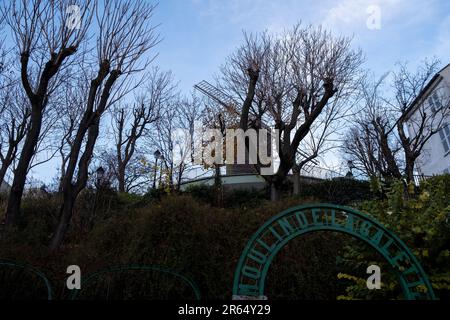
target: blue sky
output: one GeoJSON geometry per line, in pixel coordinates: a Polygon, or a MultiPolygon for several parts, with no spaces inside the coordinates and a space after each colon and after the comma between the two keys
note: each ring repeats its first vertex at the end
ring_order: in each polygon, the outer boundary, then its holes
{"type": "MultiPolygon", "coordinates": [[[[242,41],[242,30],[257,32],[267,29],[272,32],[279,32],[301,21],[307,24],[322,24],[335,33],[354,37],[354,46],[362,49],[366,57],[365,67],[380,75],[394,68],[396,62],[407,59],[413,67],[426,57],[436,56],[445,64],[450,63],[450,0],[431,0],[427,1],[411,0],[344,0],[340,1],[320,0],[161,0],[154,16],[155,24],[161,24],[159,31],[163,40],[157,48],[159,55],[154,63],[164,69],[173,71],[183,94],[188,94],[194,85],[204,79],[211,81],[225,59],[242,41]],[[369,30],[366,23],[369,17],[367,8],[374,5],[380,9],[381,25],[380,30],[369,30]]],[[[56,174],[55,167],[59,164],[54,160],[32,171],[34,177],[49,184],[56,174]]]]}
{"type": "Polygon", "coordinates": [[[159,31],[164,39],[158,48],[159,56],[155,62],[165,69],[171,69],[179,80],[181,89],[187,92],[196,83],[204,79],[211,80],[226,56],[232,52],[242,41],[242,31],[262,31],[266,29],[273,32],[278,32],[290,27],[300,20],[304,23],[322,24],[337,34],[354,36],[354,45],[361,48],[366,56],[366,67],[380,74],[393,68],[395,63],[400,60],[409,60],[413,66],[426,57],[437,56],[445,64],[450,62],[450,0],[431,0],[427,1],[409,0],[344,0],[340,1],[320,0],[161,0],[155,16],[155,21],[161,24],[159,31]],[[365,24],[370,15],[365,11],[370,5],[379,6],[381,14],[381,30],[369,30],[365,24]]]}

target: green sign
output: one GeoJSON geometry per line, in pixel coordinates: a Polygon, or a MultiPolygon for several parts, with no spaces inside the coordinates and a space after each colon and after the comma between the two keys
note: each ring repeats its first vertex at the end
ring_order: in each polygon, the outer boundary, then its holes
{"type": "Polygon", "coordinates": [[[71,300],[76,300],[79,293],[92,282],[93,282],[101,276],[105,274],[112,273],[119,273],[129,271],[154,271],[169,275],[180,280],[189,286],[193,291],[196,300],[200,300],[201,296],[199,288],[193,280],[173,270],[161,266],[153,265],[126,265],[122,266],[115,266],[104,269],[101,270],[88,275],[83,279],[82,284],[82,290],[74,290],[71,296],[71,300]]]}
{"type": "Polygon", "coordinates": [[[52,301],[53,297],[53,292],[49,279],[39,270],[31,266],[14,261],[10,260],[6,260],[2,259],[1,261],[0,259],[0,268],[10,268],[24,270],[25,272],[29,272],[38,276],[43,282],[46,288],[47,292],[47,299],[52,301]]]}
{"type": "Polygon", "coordinates": [[[323,204],[317,205],[308,205],[292,208],[283,212],[269,220],[255,233],[244,249],[237,267],[234,278],[233,293],[234,298],[263,299],[266,277],[271,263],[279,251],[291,240],[297,237],[311,232],[322,231],[333,231],[347,234],[366,242],[379,252],[388,262],[398,276],[405,298],[409,300],[424,299],[436,299],[429,281],[420,264],[411,252],[399,238],[380,224],[366,215],[346,207],[323,204]]]}

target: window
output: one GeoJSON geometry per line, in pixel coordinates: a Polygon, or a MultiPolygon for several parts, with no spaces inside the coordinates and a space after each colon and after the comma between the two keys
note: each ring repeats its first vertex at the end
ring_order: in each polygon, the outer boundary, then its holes
{"type": "Polygon", "coordinates": [[[439,132],[440,137],[444,148],[445,153],[448,154],[450,150],[450,123],[447,124],[447,125],[442,128],[439,132]]]}
{"type": "Polygon", "coordinates": [[[428,100],[432,112],[435,113],[441,109],[442,107],[442,103],[436,91],[430,96],[430,97],[428,100]]]}

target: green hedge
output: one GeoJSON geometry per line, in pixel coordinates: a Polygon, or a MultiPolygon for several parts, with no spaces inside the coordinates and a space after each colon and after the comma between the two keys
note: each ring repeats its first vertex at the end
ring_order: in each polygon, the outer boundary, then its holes
{"type": "MultiPolygon", "coordinates": [[[[192,190],[186,195],[171,195],[153,194],[140,199],[106,194],[98,202],[98,211],[92,229],[84,227],[92,208],[93,193],[88,192],[82,196],[77,206],[72,227],[62,250],[57,253],[49,253],[47,248],[59,206],[59,198],[44,198],[24,203],[23,214],[26,220],[23,228],[4,235],[0,244],[0,258],[17,260],[33,265],[47,274],[55,285],[57,299],[67,297],[67,292],[62,291],[67,265],[78,264],[85,275],[112,265],[161,265],[185,275],[197,282],[204,299],[230,299],[234,271],[243,248],[253,233],[269,218],[285,209],[309,202],[330,202],[340,204],[354,203],[358,209],[371,215],[398,235],[412,249],[430,277],[440,299],[449,299],[450,277],[448,267],[450,263],[450,175],[433,178],[423,183],[419,193],[405,197],[402,183],[393,183],[386,199],[371,199],[368,184],[352,180],[337,180],[310,185],[302,194],[311,198],[287,198],[275,203],[265,200],[263,194],[238,192],[223,201],[229,201],[229,208],[216,208],[206,203],[211,200],[202,189],[192,190]]],[[[268,274],[267,293],[270,299],[374,299],[401,298],[400,292],[392,273],[383,273],[382,280],[387,290],[369,292],[364,286],[365,270],[369,264],[379,264],[383,271],[385,264],[373,250],[346,236],[327,232],[310,235],[293,240],[275,259],[268,274]]],[[[136,273],[107,275],[91,287],[84,298],[106,298],[109,286],[109,297],[116,299],[146,298],[161,299],[193,299],[192,290],[173,279],[152,273],[142,276],[136,273]]],[[[0,279],[7,279],[0,273],[0,279]]]]}
{"type": "Polygon", "coordinates": [[[326,180],[304,184],[301,185],[300,197],[314,197],[318,198],[323,202],[344,205],[352,204],[354,202],[372,199],[374,198],[369,182],[345,178],[336,178],[338,179],[326,180]]]}

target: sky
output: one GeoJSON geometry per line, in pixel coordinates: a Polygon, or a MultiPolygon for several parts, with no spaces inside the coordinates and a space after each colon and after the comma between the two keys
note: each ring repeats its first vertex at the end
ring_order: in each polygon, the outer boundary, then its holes
{"type": "Polygon", "coordinates": [[[161,23],[159,30],[163,39],[158,48],[159,56],[155,62],[164,69],[171,69],[179,80],[181,89],[185,91],[191,90],[192,86],[202,80],[211,80],[227,56],[235,50],[243,41],[243,31],[258,32],[266,30],[277,33],[291,27],[300,21],[305,24],[323,25],[336,34],[352,36],[355,48],[361,48],[366,56],[365,67],[380,75],[394,68],[396,62],[407,60],[414,66],[426,57],[438,56],[445,64],[450,62],[450,0],[344,0],[340,1],[320,0],[161,0],[155,15],[155,22],[161,23]],[[380,19],[379,28],[367,22],[372,17],[373,7],[378,9],[380,19]]]}
{"type": "MultiPolygon", "coordinates": [[[[268,31],[274,33],[279,33],[299,22],[306,24],[323,25],[335,34],[353,37],[353,47],[362,49],[366,59],[364,68],[372,70],[376,75],[381,75],[394,68],[397,61],[408,61],[413,68],[427,57],[438,57],[444,65],[450,62],[450,0],[344,0],[340,1],[322,0],[160,0],[154,16],[154,23],[159,25],[158,30],[163,41],[157,46],[158,58],[153,62],[164,70],[172,70],[179,83],[179,87],[182,93],[189,94],[195,84],[203,80],[207,80],[212,82],[225,58],[235,50],[243,41],[243,31],[254,32],[268,31]]],[[[56,174],[55,168],[57,164],[53,161],[33,170],[34,177],[48,184],[56,174]]]]}

